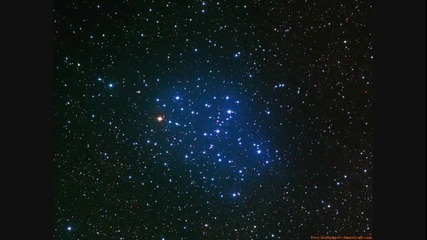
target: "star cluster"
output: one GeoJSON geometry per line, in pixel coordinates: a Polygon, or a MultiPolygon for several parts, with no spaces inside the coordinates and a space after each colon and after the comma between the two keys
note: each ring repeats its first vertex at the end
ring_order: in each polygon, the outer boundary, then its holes
{"type": "Polygon", "coordinates": [[[71,1],[55,1],[54,12],[55,73],[54,92],[54,239],[308,239],[312,236],[370,236],[372,232],[372,98],[372,6],[370,1],[198,1],[71,1]]]}

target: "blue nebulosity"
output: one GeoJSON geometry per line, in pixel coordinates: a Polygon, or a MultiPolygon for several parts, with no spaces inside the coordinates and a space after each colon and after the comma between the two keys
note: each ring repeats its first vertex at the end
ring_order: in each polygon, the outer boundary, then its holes
{"type": "MultiPolygon", "coordinates": [[[[152,121],[151,125],[156,129],[156,134],[149,139],[155,138],[160,146],[168,146],[168,154],[164,154],[159,158],[173,165],[183,165],[201,176],[196,181],[203,185],[209,186],[213,184],[210,179],[216,178],[214,191],[221,193],[231,192],[232,189],[241,188],[246,178],[257,178],[265,171],[266,165],[270,162],[274,163],[276,157],[272,148],[267,140],[265,130],[268,126],[258,124],[260,118],[257,113],[256,105],[239,87],[232,84],[228,84],[221,86],[211,86],[206,82],[197,81],[197,85],[177,86],[173,89],[165,90],[155,98],[152,104],[156,106],[152,111],[151,116],[162,116],[162,121],[152,121]],[[245,169],[245,173],[240,169],[245,169]]],[[[160,149],[154,148],[155,156],[160,149]]]]}

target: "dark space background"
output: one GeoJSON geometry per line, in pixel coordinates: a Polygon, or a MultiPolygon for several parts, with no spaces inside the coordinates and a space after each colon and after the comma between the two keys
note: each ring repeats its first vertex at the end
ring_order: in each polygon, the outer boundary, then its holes
{"type": "Polygon", "coordinates": [[[54,8],[54,239],[307,239],[311,236],[370,236],[372,232],[373,90],[372,1],[91,1],[55,0],[54,8]]]}

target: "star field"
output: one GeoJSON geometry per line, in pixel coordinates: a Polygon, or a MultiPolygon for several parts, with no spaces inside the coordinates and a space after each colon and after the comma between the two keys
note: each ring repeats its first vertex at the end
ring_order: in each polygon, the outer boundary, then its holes
{"type": "Polygon", "coordinates": [[[54,239],[308,239],[312,236],[372,236],[372,147],[373,143],[372,76],[372,7],[370,1],[232,1],[71,1],[55,1],[54,11],[54,134],[54,239]]]}

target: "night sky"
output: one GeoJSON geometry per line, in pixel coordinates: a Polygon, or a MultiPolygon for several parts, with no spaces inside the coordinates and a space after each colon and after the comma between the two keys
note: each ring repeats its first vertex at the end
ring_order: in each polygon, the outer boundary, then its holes
{"type": "Polygon", "coordinates": [[[90,1],[56,0],[54,4],[54,207],[53,239],[153,239],[157,240],[190,239],[308,239],[312,236],[372,236],[373,88],[372,1],[183,1],[90,1]]]}

